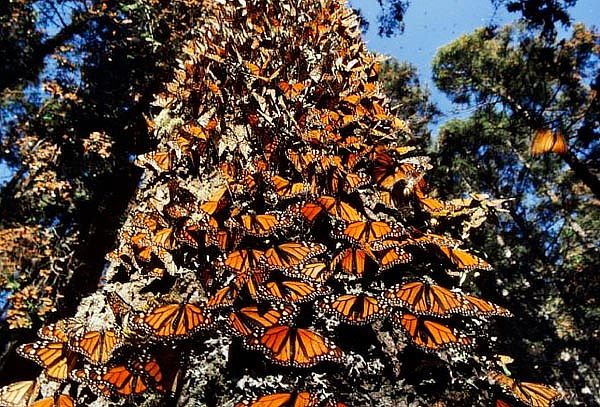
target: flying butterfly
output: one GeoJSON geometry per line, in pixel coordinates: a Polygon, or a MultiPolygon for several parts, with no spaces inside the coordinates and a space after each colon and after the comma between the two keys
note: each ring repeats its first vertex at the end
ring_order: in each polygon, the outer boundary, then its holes
{"type": "Polygon", "coordinates": [[[196,305],[188,303],[174,303],[160,306],[146,313],[138,313],[132,320],[133,325],[151,334],[155,337],[162,339],[181,339],[186,338],[202,329],[206,329],[212,326],[213,320],[211,316],[203,309],[196,305]]]}
{"type": "Polygon", "coordinates": [[[550,152],[562,155],[568,151],[567,144],[564,137],[560,131],[555,132],[549,129],[538,129],[536,132],[532,140],[530,148],[531,155],[538,156],[550,152]]]}
{"type": "Polygon", "coordinates": [[[489,378],[500,385],[514,397],[527,405],[531,407],[549,407],[556,401],[564,397],[558,390],[548,386],[536,383],[518,381],[496,371],[491,371],[488,375],[489,378]]]}
{"type": "Polygon", "coordinates": [[[280,325],[289,322],[295,311],[294,307],[289,305],[278,304],[262,306],[258,305],[244,307],[236,311],[232,311],[229,315],[229,327],[234,334],[244,336],[252,335],[256,330],[256,328],[262,329],[271,327],[275,325],[280,325]]]}
{"type": "Polygon", "coordinates": [[[400,313],[392,315],[392,321],[394,325],[402,329],[407,335],[413,344],[421,349],[429,352],[434,351],[438,351],[449,348],[467,348],[472,345],[472,341],[467,337],[461,335],[453,329],[437,322],[427,319],[418,317],[409,313],[400,313]]]}
{"type": "Polygon", "coordinates": [[[287,326],[288,325],[278,325],[269,328],[261,335],[250,340],[247,344],[252,348],[256,348],[262,350],[269,359],[275,363],[286,366],[303,367],[311,367],[321,361],[340,361],[343,355],[342,350],[326,338],[318,333],[311,330],[287,326]]]}
{"type": "Polygon", "coordinates": [[[326,251],[326,246],[319,243],[307,242],[288,242],[269,248],[265,253],[264,257],[268,268],[279,270],[288,270],[297,266],[326,251]]]}
{"type": "Polygon", "coordinates": [[[245,400],[235,405],[235,407],[317,407],[319,403],[317,397],[308,392],[299,392],[297,393],[275,393],[254,398],[255,399],[245,400]]]}
{"type": "Polygon", "coordinates": [[[73,368],[77,360],[77,354],[69,350],[66,343],[46,341],[40,341],[32,343],[25,344],[18,347],[17,351],[20,356],[30,359],[42,366],[47,377],[53,380],[61,382],[67,379],[69,373],[73,368]]]}
{"type": "Polygon", "coordinates": [[[343,295],[336,297],[327,297],[319,302],[319,308],[327,313],[331,313],[349,324],[362,325],[370,323],[375,320],[385,317],[391,310],[386,300],[377,298],[366,294],[358,295],[343,295]]]}
{"type": "Polygon", "coordinates": [[[39,393],[40,387],[38,380],[30,380],[26,381],[21,381],[15,382],[0,388],[0,405],[6,407],[25,407],[30,405],[35,399],[39,393]]]}

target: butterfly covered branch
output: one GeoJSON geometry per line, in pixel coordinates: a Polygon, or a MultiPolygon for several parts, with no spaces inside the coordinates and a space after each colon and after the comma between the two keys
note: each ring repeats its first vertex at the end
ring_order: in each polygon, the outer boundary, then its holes
{"type": "MultiPolygon", "coordinates": [[[[356,360],[381,367],[368,374],[385,375],[387,361],[374,332],[379,329],[420,354],[458,353],[469,356],[487,341],[482,327],[493,317],[511,317],[508,309],[454,287],[472,271],[491,272],[491,265],[468,249],[468,244],[444,231],[445,220],[478,213],[472,227],[480,227],[483,214],[475,209],[477,199],[446,203],[428,195],[426,175],[431,166],[428,159],[403,141],[411,138],[406,124],[391,113],[377,78],[379,59],[365,50],[356,15],[339,0],[218,2],[212,5],[198,38],[187,45],[173,80],[155,100],[156,120],[149,120],[149,129],[160,141],[155,149],[135,159],[145,172],[109,260],[104,283],[77,315],[42,327],[38,341],[20,346],[19,354],[42,366],[44,379],[59,383],[45,405],[62,407],[95,403],[136,403],[143,399],[174,400],[190,388],[189,364],[209,353],[211,340],[226,338],[226,361],[220,383],[212,383],[198,398],[203,405],[270,406],[339,406],[366,404],[356,388],[356,360]],[[255,385],[241,393],[236,384],[251,377],[255,385]]],[[[559,397],[553,389],[542,385],[515,388],[499,382],[513,391],[515,402],[546,407],[559,397]]],[[[37,381],[2,388],[1,401],[22,397],[11,405],[28,405],[37,398],[37,381]]],[[[478,366],[481,375],[493,366],[478,366]]]]}

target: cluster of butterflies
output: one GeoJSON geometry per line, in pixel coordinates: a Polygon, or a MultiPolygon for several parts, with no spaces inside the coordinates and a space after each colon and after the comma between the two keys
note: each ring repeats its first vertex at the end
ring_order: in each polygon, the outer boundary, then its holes
{"type": "MultiPolygon", "coordinates": [[[[106,296],[115,326],[91,329],[84,318],[62,320],[40,329],[40,341],[20,346],[19,354],[41,365],[48,380],[75,382],[105,398],[131,398],[151,392],[168,393],[175,390],[182,371],[181,350],[202,332],[230,336],[250,351],[260,352],[267,362],[293,368],[309,368],[319,363],[344,363],[345,354],[334,331],[341,324],[364,326],[380,320],[406,337],[407,342],[427,352],[472,348],[475,340],[458,327],[464,318],[510,317],[510,311],[487,300],[436,284],[434,278],[492,268],[485,260],[460,247],[463,242],[435,231],[433,217],[460,219],[456,212],[470,205],[444,202],[428,196],[424,177],[431,164],[411,147],[397,145],[398,138],[407,131],[405,123],[389,113],[377,79],[377,61],[361,43],[358,18],[338,0],[306,2],[264,1],[253,4],[216,3],[214,16],[208,16],[199,38],[183,49],[188,57],[156,104],[184,117],[182,124],[163,129],[150,120],[149,126],[162,138],[158,150],[139,156],[135,163],[147,169],[136,203],[119,235],[117,248],[107,256],[114,263],[121,282],[171,281],[166,293],[145,304],[141,292],[133,301],[136,311],[109,287],[116,274],[107,276],[106,296]]],[[[345,406],[342,402],[322,399],[308,391],[268,394],[242,401],[237,407],[345,406]]],[[[524,382],[510,387],[516,398],[533,407],[547,407],[555,400],[552,393],[539,392],[544,402],[530,396],[536,388],[524,382]]],[[[23,391],[23,400],[35,391],[17,382],[2,390],[0,397],[23,391]]],[[[59,392],[47,406],[73,406],[73,398],[59,392]]]]}

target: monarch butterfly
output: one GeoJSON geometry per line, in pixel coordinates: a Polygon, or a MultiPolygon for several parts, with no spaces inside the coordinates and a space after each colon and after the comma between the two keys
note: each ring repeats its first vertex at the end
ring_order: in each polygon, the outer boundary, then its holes
{"type": "Polygon", "coordinates": [[[187,303],[174,303],[160,306],[147,313],[140,313],[133,318],[133,325],[148,332],[154,336],[163,339],[180,339],[188,337],[201,329],[205,329],[212,326],[213,320],[211,316],[203,309],[195,305],[187,303]]]}
{"type": "Polygon", "coordinates": [[[415,157],[406,159],[396,162],[387,152],[383,151],[383,148],[374,150],[374,159],[375,163],[373,167],[373,175],[376,182],[380,187],[391,192],[398,182],[404,181],[410,190],[422,179],[425,171],[432,167],[428,164],[429,159],[425,157],[415,157]]]}
{"type": "Polygon", "coordinates": [[[413,246],[424,247],[428,245],[434,245],[446,247],[455,247],[461,244],[462,242],[456,239],[440,235],[429,233],[422,233],[413,229],[409,233],[410,237],[398,236],[394,236],[372,244],[372,248],[375,250],[382,250],[394,247],[401,248],[407,246],[413,246]]]}
{"type": "Polygon", "coordinates": [[[492,370],[488,375],[489,378],[500,385],[506,390],[510,392],[512,396],[531,407],[549,407],[557,400],[561,399],[563,396],[559,391],[551,387],[536,383],[526,382],[521,382],[511,378],[501,373],[492,370]]]}
{"type": "Polygon", "coordinates": [[[551,129],[540,129],[536,131],[531,143],[530,149],[532,156],[538,156],[545,153],[552,152],[561,155],[567,153],[567,145],[564,137],[560,131],[553,132],[551,129]]]}
{"type": "Polygon", "coordinates": [[[276,176],[271,176],[271,182],[276,193],[279,197],[284,199],[297,197],[298,196],[303,195],[309,192],[310,188],[308,184],[302,182],[294,183],[278,175],[274,175],[276,176]]]}
{"type": "Polygon", "coordinates": [[[339,264],[342,271],[348,274],[355,275],[360,277],[367,273],[377,272],[378,268],[377,263],[371,253],[359,248],[349,248],[343,250],[332,259],[330,266],[332,270],[335,270],[339,264]]]}
{"type": "Polygon", "coordinates": [[[69,373],[73,368],[77,360],[77,354],[67,349],[67,344],[61,342],[39,341],[37,342],[22,345],[17,348],[18,354],[35,362],[44,368],[44,371],[48,378],[61,382],[67,379],[69,373]]]}
{"type": "Polygon", "coordinates": [[[227,254],[224,260],[217,261],[216,266],[219,268],[226,268],[238,274],[245,274],[251,271],[262,268],[262,262],[265,252],[261,250],[251,249],[243,249],[231,252],[227,254]]]}
{"type": "Polygon", "coordinates": [[[469,338],[459,335],[451,328],[439,323],[427,319],[419,318],[412,314],[408,313],[401,313],[392,315],[392,322],[397,326],[404,330],[414,345],[426,351],[437,351],[453,347],[457,347],[462,348],[471,346],[472,342],[469,338]]]}
{"type": "Polygon", "coordinates": [[[323,213],[323,208],[318,203],[312,202],[306,202],[302,204],[297,204],[291,205],[288,208],[291,213],[302,216],[310,223],[314,222],[317,217],[323,213]]]}
{"type": "Polygon", "coordinates": [[[287,303],[299,303],[309,301],[318,296],[327,294],[330,290],[326,286],[316,283],[312,283],[304,281],[286,280],[282,281],[272,280],[267,282],[259,288],[260,297],[267,300],[281,301],[287,303]]]}
{"type": "Polygon", "coordinates": [[[59,320],[55,322],[41,327],[37,333],[39,337],[48,341],[65,343],[68,342],[70,336],[75,331],[83,327],[83,322],[75,318],[64,318],[66,319],[59,320]]]}
{"type": "Polygon", "coordinates": [[[259,305],[245,307],[237,311],[232,311],[229,315],[229,326],[233,333],[237,335],[248,336],[254,333],[256,327],[261,328],[267,328],[279,324],[288,323],[296,310],[290,305],[280,305],[258,306],[259,305]]]}
{"type": "Polygon", "coordinates": [[[471,310],[467,307],[459,294],[437,285],[431,285],[420,282],[410,282],[403,285],[395,286],[387,290],[384,295],[394,306],[403,306],[407,307],[412,311],[421,315],[433,315],[441,317],[446,317],[453,313],[459,313],[468,314],[471,310]]]}
{"type": "Polygon", "coordinates": [[[212,194],[208,200],[199,206],[200,211],[208,215],[213,215],[226,207],[229,201],[229,197],[227,193],[228,190],[226,186],[225,186],[218,189],[212,194]]]}
{"type": "Polygon", "coordinates": [[[302,91],[305,88],[305,84],[301,82],[294,83],[292,84],[288,82],[284,81],[280,81],[278,84],[279,89],[281,90],[286,98],[294,98],[298,96],[302,91]]]}
{"type": "Polygon", "coordinates": [[[206,305],[207,308],[217,308],[229,306],[233,304],[238,297],[240,292],[239,287],[233,283],[221,288],[213,295],[208,298],[206,305]]]}
{"type": "Polygon", "coordinates": [[[222,251],[227,251],[235,249],[241,239],[240,234],[227,230],[216,230],[208,231],[205,237],[205,246],[214,246],[218,247],[222,251]]]}
{"type": "Polygon", "coordinates": [[[250,347],[261,349],[272,362],[285,366],[304,367],[311,367],[321,361],[340,361],[343,355],[342,350],[326,338],[319,334],[311,330],[292,327],[284,325],[278,325],[269,328],[261,335],[251,339],[248,343],[250,347]]]}
{"type": "Polygon", "coordinates": [[[322,207],[331,215],[346,222],[355,222],[364,220],[363,216],[358,213],[358,211],[349,204],[333,197],[329,196],[320,196],[317,200],[322,207]]]}
{"type": "Polygon", "coordinates": [[[29,406],[37,396],[40,389],[40,385],[37,380],[30,380],[28,381],[21,381],[15,382],[1,388],[0,389],[0,405],[7,407],[22,407],[29,406]]]}
{"type": "Polygon", "coordinates": [[[326,298],[322,300],[319,305],[320,309],[328,313],[332,313],[346,322],[351,324],[360,325],[366,324],[383,317],[387,315],[391,310],[386,301],[381,299],[364,294],[358,295],[343,295],[332,298],[326,298]]]}
{"type": "Polygon", "coordinates": [[[111,357],[114,351],[124,345],[122,335],[119,330],[93,330],[95,331],[79,332],[72,337],[69,341],[69,346],[71,350],[81,354],[93,364],[105,364],[111,357]]]}
{"type": "Polygon", "coordinates": [[[118,325],[122,326],[124,319],[130,315],[132,311],[132,307],[116,292],[107,292],[105,295],[105,299],[111,310],[113,314],[118,325]]]}
{"type": "Polygon", "coordinates": [[[284,270],[284,274],[290,277],[292,277],[318,282],[324,282],[331,276],[331,272],[327,266],[324,262],[313,262],[306,264],[300,264],[291,269],[284,270]]]}
{"type": "Polygon", "coordinates": [[[155,170],[159,173],[170,171],[175,158],[174,152],[170,150],[171,151],[155,151],[146,153],[138,156],[134,162],[138,167],[144,167],[155,170]]]}
{"type": "Polygon", "coordinates": [[[447,247],[443,246],[439,246],[439,248],[443,254],[447,256],[459,269],[467,271],[475,269],[490,270],[492,269],[492,266],[484,260],[463,250],[459,249],[454,249],[447,247]]]}
{"type": "Polygon", "coordinates": [[[288,270],[326,251],[326,246],[318,243],[306,242],[301,243],[297,242],[288,242],[269,248],[265,253],[265,258],[267,267],[279,270],[288,270]]]}
{"type": "Polygon", "coordinates": [[[347,225],[339,235],[339,237],[360,245],[364,247],[393,234],[400,233],[398,224],[391,225],[385,222],[379,221],[357,221],[347,225]]]}
{"type": "Polygon", "coordinates": [[[309,150],[308,152],[304,153],[299,152],[291,149],[287,150],[287,157],[294,166],[297,171],[302,174],[306,172],[310,165],[313,164],[316,158],[316,154],[312,151],[309,150]]]}
{"type": "Polygon", "coordinates": [[[498,407],[512,407],[509,404],[501,400],[496,400],[496,402],[495,406],[498,407]]]}
{"type": "Polygon", "coordinates": [[[502,307],[474,296],[468,295],[463,295],[464,300],[466,306],[470,309],[471,313],[478,315],[494,315],[507,317],[511,317],[512,313],[508,310],[502,307]]]}
{"type": "Polygon", "coordinates": [[[263,214],[247,214],[239,216],[239,222],[234,221],[232,217],[224,224],[228,227],[238,227],[249,235],[261,237],[272,235],[274,231],[291,227],[294,223],[293,218],[280,212],[271,212],[263,214]]]}
{"type": "Polygon", "coordinates": [[[409,253],[398,247],[392,247],[385,250],[379,254],[378,259],[381,271],[389,270],[391,268],[399,264],[409,263],[412,259],[412,255],[409,253]]]}
{"type": "Polygon", "coordinates": [[[126,397],[131,397],[143,394],[149,391],[157,391],[163,393],[167,390],[165,378],[162,369],[157,360],[154,356],[144,354],[135,357],[133,360],[128,360],[122,364],[115,364],[107,366],[96,367],[79,369],[72,372],[71,377],[73,380],[84,383],[90,387],[95,393],[105,397],[108,397],[114,394],[126,397]]]}
{"type": "Polygon", "coordinates": [[[233,283],[237,285],[237,287],[241,289],[246,287],[248,292],[252,298],[256,298],[258,290],[259,285],[263,283],[267,275],[263,270],[260,269],[256,270],[250,270],[243,274],[238,275],[235,279],[233,283]]]}
{"type": "Polygon", "coordinates": [[[29,407],[75,407],[74,401],[69,395],[63,394],[59,394],[59,395],[52,397],[42,399],[28,406],[29,407]]]}
{"type": "Polygon", "coordinates": [[[327,186],[325,190],[332,194],[338,194],[342,190],[348,194],[355,192],[360,188],[370,183],[371,179],[367,174],[342,171],[339,167],[336,166],[329,170],[327,176],[325,184],[327,186]]]}
{"type": "Polygon", "coordinates": [[[276,393],[262,396],[249,400],[245,400],[235,405],[235,407],[314,407],[318,406],[318,398],[310,393],[308,392],[301,392],[297,393],[276,393]]]}

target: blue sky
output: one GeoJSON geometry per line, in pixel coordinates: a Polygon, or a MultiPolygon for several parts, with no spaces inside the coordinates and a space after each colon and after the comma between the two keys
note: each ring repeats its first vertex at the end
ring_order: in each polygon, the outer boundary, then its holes
{"type": "MultiPolygon", "coordinates": [[[[460,35],[469,33],[478,27],[489,24],[504,25],[516,19],[519,15],[515,13],[507,13],[503,7],[496,10],[492,5],[490,0],[411,0],[405,19],[405,30],[403,34],[390,38],[382,38],[377,35],[377,16],[380,9],[377,0],[351,0],[352,6],[360,9],[362,14],[371,24],[371,28],[364,37],[370,50],[393,56],[399,60],[409,62],[417,67],[421,83],[430,89],[434,101],[444,114],[440,119],[440,124],[452,117],[465,115],[464,107],[454,105],[440,92],[436,90],[431,79],[431,62],[438,48],[447,44],[460,35]]],[[[569,10],[573,21],[583,21],[587,26],[595,25],[600,28],[600,0],[578,0],[577,5],[569,10]]]]}

